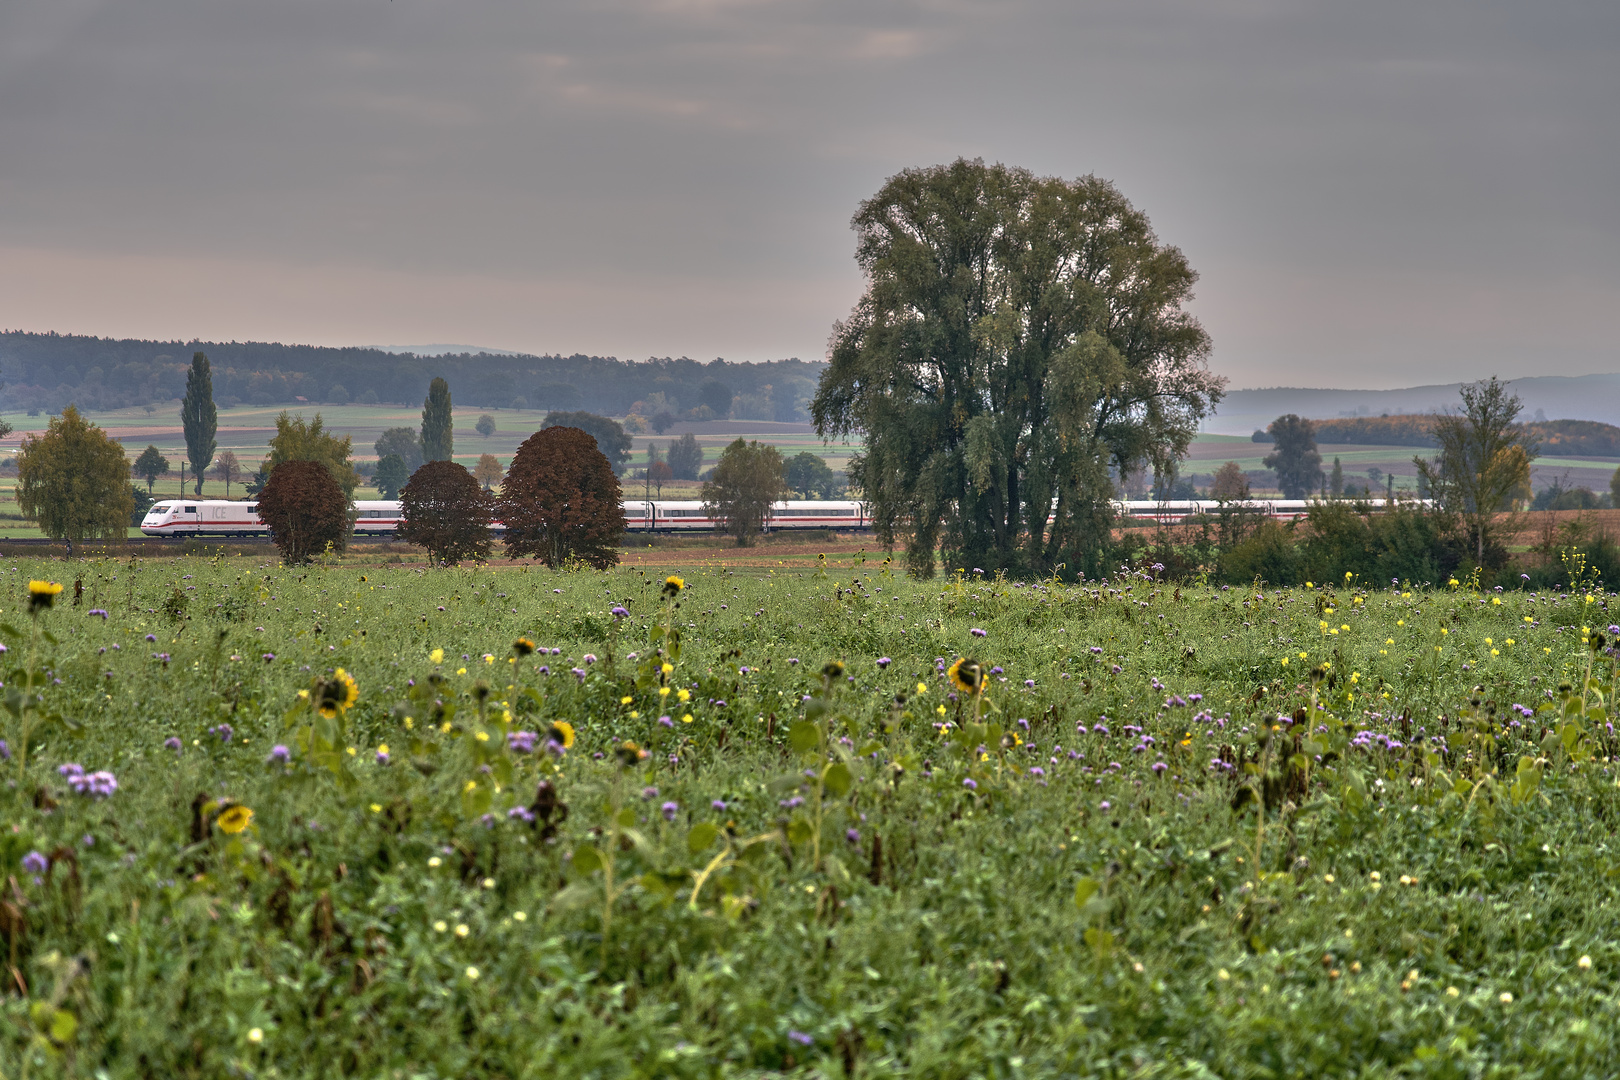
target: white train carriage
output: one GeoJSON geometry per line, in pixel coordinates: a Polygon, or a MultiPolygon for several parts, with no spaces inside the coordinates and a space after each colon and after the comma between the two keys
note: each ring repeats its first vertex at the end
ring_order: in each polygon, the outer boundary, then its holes
{"type": "MultiPolygon", "coordinates": [[[[844,500],[789,500],[775,502],[765,525],[766,530],[826,529],[857,530],[870,528],[871,520],[863,503],[844,500]]],[[[701,502],[688,501],[654,500],[623,503],[628,531],[664,532],[713,530],[723,522],[712,517],[701,502]]]]}
{"type": "MultiPolygon", "coordinates": [[[[149,509],[140,526],[143,535],[173,537],[202,536],[233,537],[268,537],[271,531],[258,516],[256,503],[220,500],[179,499],[161,501],[149,509]]],[[[364,500],[354,503],[355,514],[354,535],[392,535],[400,523],[400,505],[397,501],[364,500]]]]}

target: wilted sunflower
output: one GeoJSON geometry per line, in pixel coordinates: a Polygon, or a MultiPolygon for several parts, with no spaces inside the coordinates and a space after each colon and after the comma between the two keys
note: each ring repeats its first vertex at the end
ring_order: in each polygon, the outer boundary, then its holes
{"type": "Polygon", "coordinates": [[[344,669],[338,668],[331,679],[323,680],[319,683],[316,695],[316,707],[322,716],[332,718],[351,707],[357,702],[359,694],[356,682],[344,669]]]}
{"type": "Polygon", "coordinates": [[[947,669],[947,678],[958,691],[972,695],[981,693],[984,686],[984,669],[978,661],[960,657],[947,669]]]}
{"type": "Polygon", "coordinates": [[[514,654],[520,658],[529,656],[536,652],[537,647],[533,641],[525,637],[520,637],[514,643],[512,647],[514,654]]]}
{"type": "Polygon", "coordinates": [[[621,764],[627,768],[636,764],[648,756],[647,751],[641,748],[632,740],[625,740],[614,752],[621,764]]]}
{"type": "Polygon", "coordinates": [[[666,578],[662,590],[663,595],[672,598],[680,593],[684,587],[684,580],[678,576],[672,575],[666,578]]]}
{"type": "Polygon", "coordinates": [[[549,739],[556,742],[565,749],[571,748],[574,743],[575,735],[573,727],[565,721],[555,721],[549,727],[547,733],[549,739]]]}
{"type": "Polygon", "coordinates": [[[222,831],[233,835],[241,833],[250,825],[254,814],[253,810],[245,805],[235,804],[223,811],[216,820],[216,824],[222,831]]]}
{"type": "Polygon", "coordinates": [[[844,664],[840,661],[836,660],[830,660],[821,668],[821,673],[824,679],[831,681],[841,678],[845,670],[844,664]]]}
{"type": "Polygon", "coordinates": [[[31,613],[52,607],[55,597],[63,591],[64,586],[59,583],[40,580],[31,580],[29,584],[29,609],[31,613]]]}

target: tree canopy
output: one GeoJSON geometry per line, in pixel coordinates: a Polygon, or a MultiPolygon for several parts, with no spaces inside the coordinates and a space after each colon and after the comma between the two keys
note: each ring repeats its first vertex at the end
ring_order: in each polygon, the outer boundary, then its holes
{"type": "Polygon", "coordinates": [[[824,499],[833,498],[837,493],[838,483],[835,474],[821,457],[809,451],[802,451],[786,461],[785,479],[788,487],[802,499],[810,499],[814,495],[824,499]]]}
{"type": "Polygon", "coordinates": [[[401,426],[386,429],[373,445],[379,460],[390,454],[398,455],[404,464],[407,478],[417,470],[425,461],[418,431],[411,428],[401,426]]]}
{"type": "Polygon", "coordinates": [[[121,444],[84,419],[72,405],[50,420],[45,433],[25,435],[17,455],[18,477],[16,496],[22,515],[36,521],[46,536],[67,541],[70,554],[73,542],[87,538],[124,538],[133,509],[130,467],[121,444]]]}
{"type": "Polygon", "coordinates": [[[194,354],[191,367],[187,375],[185,394],[182,401],[181,415],[188,460],[192,468],[195,479],[194,491],[200,495],[205,472],[212,460],[217,447],[217,410],[213,396],[210,362],[206,355],[199,351],[194,354]]]}
{"type": "Polygon", "coordinates": [[[295,459],[275,463],[263,489],[257,497],[257,513],[271,531],[273,540],[289,566],[304,563],[328,548],[341,551],[345,546],[351,529],[347,496],[324,464],[315,460],[295,459]]]}
{"type": "Polygon", "coordinates": [[[407,470],[404,460],[396,452],[382,455],[373,476],[373,483],[383,499],[396,499],[400,491],[407,482],[411,474],[407,470]]]}
{"type": "Polygon", "coordinates": [[[784,461],[776,447],[738,438],[723,450],[711,477],[702,487],[702,500],[708,515],[723,522],[719,527],[735,539],[738,546],[749,546],[761,531],[769,515],[773,503],[788,492],[784,461]]]}
{"type": "Polygon", "coordinates": [[[496,421],[491,414],[485,413],[479,416],[475,425],[475,431],[486,439],[493,435],[497,429],[496,421]]]}
{"type": "Polygon", "coordinates": [[[427,462],[413,475],[400,493],[402,523],[398,530],[401,539],[425,548],[435,562],[453,565],[467,559],[487,560],[491,546],[490,525],[495,500],[464,467],[452,461],[427,462]]]}
{"type": "MultiPolygon", "coordinates": [[[[1495,514],[1530,496],[1530,462],[1540,453],[1536,440],[1517,423],[1521,400],[1494,377],[1461,387],[1462,409],[1435,416],[1432,430],[1440,451],[1433,462],[1419,456],[1412,459],[1434,499],[1444,508],[1460,514],[1468,528],[1478,565],[1485,567],[1495,531],[1495,514]]],[[[1503,547],[1490,562],[1506,562],[1507,552],[1503,547]]]]}
{"type": "Polygon", "coordinates": [[[693,433],[687,432],[678,439],[670,440],[667,458],[674,479],[683,480],[697,480],[703,464],[703,449],[693,433]]]}
{"type": "Polygon", "coordinates": [[[150,444],[135,460],[132,470],[133,474],[147,480],[149,494],[157,478],[170,472],[170,464],[155,445],[150,444]]]}
{"type": "Polygon", "coordinates": [[[431,382],[422,412],[421,437],[421,451],[426,461],[449,460],[453,454],[453,425],[451,392],[448,383],[441,377],[435,377],[431,382]]]}
{"type": "Polygon", "coordinates": [[[1038,178],[1022,169],[962,160],[896,175],[856,212],[857,261],[867,280],[866,290],[849,317],[834,327],[830,359],[810,411],[823,438],[862,433],[866,448],[850,462],[849,477],[870,503],[878,537],[889,545],[903,532],[911,572],[931,575],[937,543],[974,565],[1035,572],[1065,564],[1070,574],[1096,564],[1107,541],[1115,477],[1141,468],[1167,471],[1189,446],[1201,419],[1221,397],[1223,381],[1206,371],[1209,336],[1184,309],[1196,277],[1180,250],[1161,244],[1142,215],[1105,179],[1038,178]]]}
{"type": "Polygon", "coordinates": [[[321,414],[317,412],[311,422],[301,416],[292,417],[284,411],[276,418],[277,434],[269,441],[270,452],[262,468],[273,476],[275,468],[284,462],[301,460],[320,462],[327,468],[347,499],[351,498],[360,480],[350,460],[352,437],[344,435],[341,439],[325,431],[321,414]]]}
{"type": "Polygon", "coordinates": [[[618,564],[618,546],[625,528],[619,481],[590,434],[572,427],[550,427],[537,432],[522,443],[511,461],[495,510],[505,529],[505,546],[512,557],[532,556],[555,568],[576,559],[599,569],[618,564]]]}
{"type": "Polygon", "coordinates": [[[550,412],[542,423],[542,430],[557,427],[571,427],[584,431],[593,437],[598,448],[608,460],[615,474],[621,474],[629,461],[633,445],[633,439],[619,423],[607,417],[587,412],[550,412]]]}
{"type": "Polygon", "coordinates": [[[1263,465],[1277,474],[1278,486],[1287,499],[1303,499],[1316,490],[1322,479],[1321,456],[1317,449],[1313,422],[1293,414],[1284,414],[1267,427],[1274,447],[1273,452],[1263,458],[1263,465]]]}

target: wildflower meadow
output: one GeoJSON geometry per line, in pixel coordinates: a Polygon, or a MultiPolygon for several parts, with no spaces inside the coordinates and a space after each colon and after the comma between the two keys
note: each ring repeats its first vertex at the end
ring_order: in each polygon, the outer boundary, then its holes
{"type": "Polygon", "coordinates": [[[0,564],[0,1077],[1107,1076],[1114,1077],[1565,1076],[1613,1074],[1620,1034],[1616,740],[1611,720],[1620,598],[1574,570],[1564,587],[1535,592],[1344,577],[1285,588],[1169,581],[1151,564],[1076,584],[998,581],[969,567],[923,582],[870,559],[791,572],[685,572],[278,565],[250,556],[0,564]]]}

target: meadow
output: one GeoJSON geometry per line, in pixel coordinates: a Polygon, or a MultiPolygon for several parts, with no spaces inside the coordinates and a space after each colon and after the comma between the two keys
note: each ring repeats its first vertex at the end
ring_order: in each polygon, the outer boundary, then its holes
{"type": "Polygon", "coordinates": [[[919,583],[873,558],[689,569],[675,582],[649,565],[597,574],[519,567],[279,566],[254,552],[211,558],[6,561],[1,567],[0,1077],[1052,1076],[1187,1077],[1603,1075],[1616,1059],[1620,855],[1615,849],[1613,594],[1587,579],[1541,594],[1340,579],[1284,589],[1162,581],[1152,565],[1073,585],[992,581],[970,569],[919,583]],[[30,581],[62,583],[47,609],[30,600],[30,581]]]}

